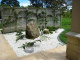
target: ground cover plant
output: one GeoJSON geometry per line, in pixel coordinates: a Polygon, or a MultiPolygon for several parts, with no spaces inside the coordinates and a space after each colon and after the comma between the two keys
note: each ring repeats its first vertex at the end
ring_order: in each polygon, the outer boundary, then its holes
{"type": "Polygon", "coordinates": [[[56,27],[52,26],[51,27],[47,27],[49,30],[51,34],[53,32],[51,31],[55,31],[60,27],[56,27]]]}
{"type": "Polygon", "coordinates": [[[60,34],[62,35],[59,36],[59,37],[62,42],[67,43],[67,38],[66,33],[70,31],[71,29],[71,18],[62,18],[62,26],[60,26],[66,30],[60,34]]]}

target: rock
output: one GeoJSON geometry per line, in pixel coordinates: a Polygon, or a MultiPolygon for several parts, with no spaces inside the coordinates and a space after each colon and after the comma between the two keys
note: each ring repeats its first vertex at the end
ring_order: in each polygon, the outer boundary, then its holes
{"type": "Polygon", "coordinates": [[[49,34],[49,32],[50,34],[49,29],[44,29],[43,32],[45,34],[49,34]]]}
{"type": "Polygon", "coordinates": [[[28,23],[26,27],[26,37],[32,39],[39,37],[40,33],[39,29],[36,23],[37,22],[32,21],[28,23]]]}
{"type": "Polygon", "coordinates": [[[34,50],[34,48],[32,47],[28,47],[23,50],[27,53],[32,53],[34,50]]]}
{"type": "Polygon", "coordinates": [[[41,35],[43,35],[43,31],[41,29],[40,34],[41,35]]]}
{"type": "Polygon", "coordinates": [[[55,29],[55,33],[58,33],[57,29],[56,31],[55,29]]]}

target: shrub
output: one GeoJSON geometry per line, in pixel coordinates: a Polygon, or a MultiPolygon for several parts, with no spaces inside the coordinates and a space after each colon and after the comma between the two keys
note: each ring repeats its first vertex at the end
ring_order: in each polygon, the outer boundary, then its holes
{"type": "Polygon", "coordinates": [[[33,47],[35,45],[33,44],[37,42],[37,41],[41,42],[41,40],[37,40],[33,42],[28,42],[27,44],[27,42],[20,47],[18,48],[23,48],[24,49],[28,47],[33,47]]]}
{"type": "Polygon", "coordinates": [[[55,27],[51,26],[53,27],[46,27],[50,30],[48,31],[54,31],[58,29],[60,27],[55,27]]]}
{"type": "Polygon", "coordinates": [[[0,28],[2,28],[2,25],[0,23],[0,28]]]}
{"type": "Polygon", "coordinates": [[[58,29],[60,27],[56,27],[50,26],[52,27],[46,27],[48,28],[50,33],[52,34],[53,32],[51,31],[54,31],[58,29]]]}
{"type": "Polygon", "coordinates": [[[17,38],[16,41],[17,41],[24,38],[25,35],[23,35],[22,30],[17,31],[17,35],[16,33],[17,38]]]}
{"type": "Polygon", "coordinates": [[[67,12],[65,12],[61,15],[66,18],[71,18],[72,16],[72,11],[71,10],[67,10],[67,12]]]}

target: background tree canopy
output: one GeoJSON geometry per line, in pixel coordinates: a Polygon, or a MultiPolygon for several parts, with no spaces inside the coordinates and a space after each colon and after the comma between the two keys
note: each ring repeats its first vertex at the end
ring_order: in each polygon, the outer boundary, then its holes
{"type": "Polygon", "coordinates": [[[63,0],[28,0],[31,2],[32,6],[37,7],[41,7],[54,8],[60,8],[64,3],[65,5],[65,1],[63,0]]]}
{"type": "Polygon", "coordinates": [[[1,3],[1,5],[13,6],[19,7],[20,6],[18,1],[16,0],[2,0],[1,3]]]}
{"type": "Polygon", "coordinates": [[[41,0],[28,0],[31,2],[32,6],[37,7],[43,7],[43,1],[41,0]]]}

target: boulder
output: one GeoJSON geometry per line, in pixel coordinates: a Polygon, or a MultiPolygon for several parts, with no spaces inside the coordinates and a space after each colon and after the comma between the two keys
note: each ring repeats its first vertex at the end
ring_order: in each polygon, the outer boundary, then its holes
{"type": "Polygon", "coordinates": [[[39,29],[36,22],[32,21],[28,23],[26,27],[26,37],[30,39],[33,39],[39,37],[40,33],[39,29]]]}
{"type": "Polygon", "coordinates": [[[45,34],[49,34],[49,32],[50,34],[49,29],[44,29],[43,32],[45,34]]]}

